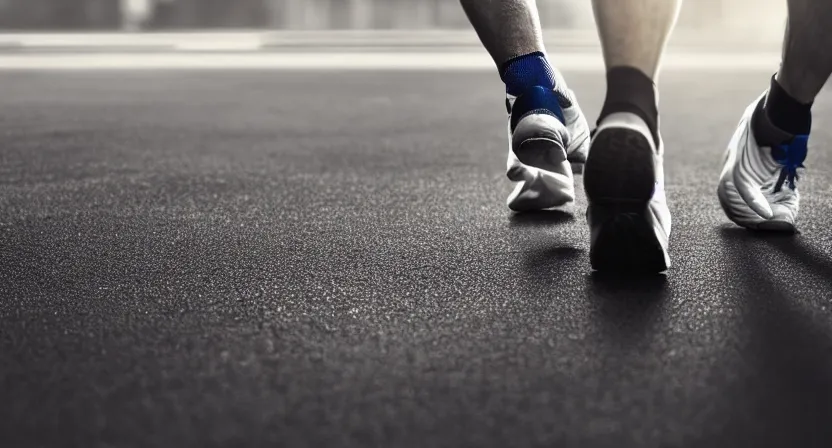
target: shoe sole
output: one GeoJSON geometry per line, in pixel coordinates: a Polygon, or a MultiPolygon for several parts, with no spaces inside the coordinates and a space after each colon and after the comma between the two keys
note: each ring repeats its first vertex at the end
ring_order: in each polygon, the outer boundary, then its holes
{"type": "Polygon", "coordinates": [[[566,161],[566,155],[561,145],[553,140],[544,138],[532,138],[523,142],[514,154],[522,165],[514,167],[508,174],[508,178],[518,184],[507,200],[508,207],[513,211],[522,212],[559,209],[574,202],[575,196],[573,175],[569,169],[565,175],[557,172],[563,170],[562,164],[566,161]]]}
{"type": "Polygon", "coordinates": [[[611,127],[599,131],[593,142],[584,171],[584,183],[589,204],[587,216],[591,232],[590,262],[593,270],[635,273],[659,273],[668,269],[665,252],[655,233],[650,205],[655,190],[656,178],[653,147],[644,135],[632,129],[611,127]]]}
{"type": "Polygon", "coordinates": [[[548,171],[555,171],[567,158],[566,153],[560,144],[551,139],[543,138],[531,138],[522,142],[516,152],[518,160],[525,165],[548,171]]]}
{"type": "Polygon", "coordinates": [[[755,226],[749,228],[756,231],[785,234],[796,234],[797,230],[795,225],[787,221],[779,220],[770,220],[761,222],[755,226]]]}

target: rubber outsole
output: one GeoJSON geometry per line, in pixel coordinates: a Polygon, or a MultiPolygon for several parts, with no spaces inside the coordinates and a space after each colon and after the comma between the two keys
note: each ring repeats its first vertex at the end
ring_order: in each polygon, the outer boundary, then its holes
{"type": "Polygon", "coordinates": [[[666,254],[656,235],[649,208],[649,204],[655,190],[656,178],[654,148],[643,134],[627,128],[609,128],[602,130],[595,136],[584,171],[584,183],[589,204],[587,216],[591,234],[590,249],[591,267],[598,272],[659,273],[667,270],[666,254]]]}
{"type": "Polygon", "coordinates": [[[792,234],[798,233],[795,225],[787,221],[779,220],[769,220],[761,222],[752,229],[756,231],[771,233],[792,234]]]}

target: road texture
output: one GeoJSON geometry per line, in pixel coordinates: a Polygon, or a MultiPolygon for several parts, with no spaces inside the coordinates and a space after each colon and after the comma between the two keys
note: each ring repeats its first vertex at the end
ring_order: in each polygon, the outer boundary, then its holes
{"type": "MultiPolygon", "coordinates": [[[[4,72],[0,90],[0,447],[78,446],[507,447],[535,446],[826,447],[832,445],[832,244],[830,213],[832,158],[832,96],[818,100],[798,237],[766,237],[732,227],[720,212],[715,193],[722,152],[744,107],[768,84],[768,72],[666,73],[661,84],[669,200],[675,217],[671,254],[674,264],[665,278],[617,279],[590,275],[582,190],[574,217],[551,213],[515,215],[506,209],[504,110],[500,81],[493,72],[275,71],[223,72],[93,72],[4,72]]],[[[604,82],[600,73],[566,73],[592,121],[601,106],[604,82]]]]}

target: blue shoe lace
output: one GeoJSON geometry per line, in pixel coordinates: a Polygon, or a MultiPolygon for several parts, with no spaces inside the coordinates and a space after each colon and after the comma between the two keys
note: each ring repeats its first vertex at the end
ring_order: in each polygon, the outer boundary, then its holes
{"type": "Polygon", "coordinates": [[[780,192],[785,182],[788,181],[789,189],[796,190],[795,182],[800,179],[797,170],[805,168],[803,164],[808,152],[808,135],[796,135],[792,140],[786,143],[772,147],[772,156],[776,162],[782,167],[779,177],[774,189],[775,193],[780,192]]]}

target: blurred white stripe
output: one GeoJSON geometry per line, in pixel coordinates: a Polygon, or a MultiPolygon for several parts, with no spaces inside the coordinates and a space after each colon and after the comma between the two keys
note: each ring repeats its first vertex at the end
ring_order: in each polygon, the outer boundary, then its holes
{"type": "MultiPolygon", "coordinates": [[[[133,54],[99,53],[60,54],[14,53],[0,54],[0,70],[172,70],[179,69],[234,70],[274,69],[289,70],[494,70],[493,63],[485,51],[475,52],[445,53],[269,53],[225,53],[215,54],[170,52],[154,54],[141,53],[133,54]]],[[[745,71],[776,71],[780,58],[780,53],[744,53],[740,54],[700,53],[672,53],[665,56],[663,68],[667,70],[745,71]]],[[[603,69],[601,54],[594,53],[552,53],[551,57],[559,69],[568,70],[598,71],[603,69]]]]}
{"type": "MultiPolygon", "coordinates": [[[[121,32],[77,33],[0,33],[0,47],[6,46],[31,49],[48,48],[74,48],[80,52],[86,49],[129,48],[174,48],[191,45],[207,46],[208,41],[220,47],[231,45],[256,45],[273,48],[305,46],[309,47],[348,46],[468,46],[482,48],[475,33],[470,30],[438,30],[306,31],[254,31],[250,30],[208,31],[187,31],[140,33],[121,32]]],[[[730,34],[726,32],[708,33],[677,30],[670,39],[670,48],[692,46],[710,48],[716,51],[727,48],[749,49],[753,48],[779,51],[781,37],[774,38],[746,32],[730,34]]],[[[547,30],[544,35],[548,48],[552,49],[588,46],[599,47],[598,37],[594,30],[547,30]]]]}

